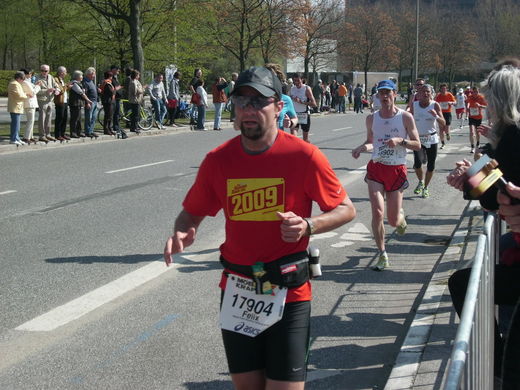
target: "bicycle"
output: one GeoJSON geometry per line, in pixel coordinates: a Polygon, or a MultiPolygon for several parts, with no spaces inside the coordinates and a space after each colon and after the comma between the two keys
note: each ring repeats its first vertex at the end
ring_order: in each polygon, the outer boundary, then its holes
{"type": "MultiPolygon", "coordinates": [[[[140,104],[139,107],[139,114],[138,127],[142,130],[146,131],[151,129],[154,122],[154,118],[152,110],[140,104]]],[[[124,104],[130,102],[126,99],[121,99],[115,102],[120,105],[120,119],[125,121],[128,126],[132,113],[131,108],[124,104]]],[[[98,112],[97,120],[103,127],[104,119],[104,110],[102,106],[98,112]]]]}

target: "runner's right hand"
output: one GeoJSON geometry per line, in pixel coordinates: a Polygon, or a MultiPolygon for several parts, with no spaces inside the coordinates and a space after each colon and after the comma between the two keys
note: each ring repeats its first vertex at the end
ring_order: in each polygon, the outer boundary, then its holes
{"type": "Polygon", "coordinates": [[[183,252],[185,248],[194,243],[196,230],[192,227],[193,228],[189,228],[187,232],[176,231],[173,235],[169,237],[165,244],[163,256],[166,264],[167,267],[173,262],[172,255],[183,252]]]}

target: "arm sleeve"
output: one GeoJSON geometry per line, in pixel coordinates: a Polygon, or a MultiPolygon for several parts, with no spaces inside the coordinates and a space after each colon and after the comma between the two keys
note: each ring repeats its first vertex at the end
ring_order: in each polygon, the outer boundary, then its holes
{"type": "Polygon", "coordinates": [[[222,207],[220,200],[216,191],[215,183],[216,183],[215,177],[217,176],[214,168],[215,162],[210,155],[207,155],[200,167],[194,183],[188,192],[183,202],[183,206],[186,211],[193,215],[200,216],[215,216],[222,207]]]}

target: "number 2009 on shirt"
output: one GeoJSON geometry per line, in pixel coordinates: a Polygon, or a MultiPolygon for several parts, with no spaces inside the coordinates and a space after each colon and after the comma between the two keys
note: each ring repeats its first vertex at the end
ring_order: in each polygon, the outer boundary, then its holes
{"type": "Polygon", "coordinates": [[[235,182],[228,183],[228,212],[231,220],[277,220],[276,211],[284,211],[284,186],[283,179],[275,179],[245,179],[235,182]]]}

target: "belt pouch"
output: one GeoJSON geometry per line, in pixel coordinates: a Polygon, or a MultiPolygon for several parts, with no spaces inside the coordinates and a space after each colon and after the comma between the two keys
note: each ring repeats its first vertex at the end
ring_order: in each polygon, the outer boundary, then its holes
{"type": "Polygon", "coordinates": [[[281,285],[290,288],[298,287],[305,283],[309,280],[309,269],[307,252],[302,252],[283,257],[275,261],[279,269],[281,281],[281,285]]]}

